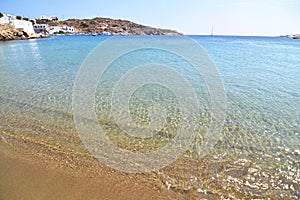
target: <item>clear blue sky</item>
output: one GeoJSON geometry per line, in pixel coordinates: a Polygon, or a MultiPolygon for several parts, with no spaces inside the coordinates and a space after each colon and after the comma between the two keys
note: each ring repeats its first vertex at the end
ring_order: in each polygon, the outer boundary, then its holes
{"type": "Polygon", "coordinates": [[[168,28],[176,30],[186,34],[210,34],[213,25],[215,34],[228,35],[275,35],[296,33],[300,33],[300,0],[184,0],[101,0],[86,0],[82,1],[70,0],[50,0],[46,1],[36,0],[0,0],[0,12],[24,16],[32,18],[36,18],[42,15],[53,16],[57,16],[61,19],[76,18],[92,18],[97,16],[131,20],[135,22],[156,27],[168,28]]]}

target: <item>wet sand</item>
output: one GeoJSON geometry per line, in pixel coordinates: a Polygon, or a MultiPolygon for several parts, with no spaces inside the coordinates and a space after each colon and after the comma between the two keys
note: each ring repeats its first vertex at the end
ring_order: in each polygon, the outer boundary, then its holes
{"type": "Polygon", "coordinates": [[[97,170],[93,171],[91,166],[83,168],[79,170],[68,167],[62,166],[60,161],[54,161],[44,160],[30,149],[24,149],[22,144],[20,144],[21,149],[16,149],[16,147],[8,145],[0,139],[0,200],[15,199],[26,199],[30,200],[39,199],[125,199],[190,199],[190,195],[175,192],[166,188],[150,175],[146,174],[127,174],[112,170],[98,163],[97,170]]]}

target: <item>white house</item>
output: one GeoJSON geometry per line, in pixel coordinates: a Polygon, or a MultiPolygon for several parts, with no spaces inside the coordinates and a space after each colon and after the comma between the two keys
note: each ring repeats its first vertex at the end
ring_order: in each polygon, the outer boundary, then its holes
{"type": "Polygon", "coordinates": [[[63,26],[65,27],[61,27],[61,30],[65,32],[74,33],[75,31],[74,27],[73,26],[69,27],[67,26],[63,26]]]}
{"type": "Polygon", "coordinates": [[[49,17],[45,16],[40,16],[40,18],[38,19],[43,20],[51,20],[49,17]]]}
{"type": "Polygon", "coordinates": [[[24,20],[19,20],[16,19],[12,20],[12,22],[13,26],[17,29],[25,32],[29,35],[35,34],[35,32],[33,28],[32,22],[24,20]]]}
{"type": "Polygon", "coordinates": [[[58,17],[52,16],[48,17],[46,16],[40,16],[40,18],[38,18],[42,21],[58,21],[58,17]]]}
{"type": "Polygon", "coordinates": [[[49,26],[46,24],[37,24],[33,25],[33,26],[35,33],[39,33],[46,34],[49,32],[49,26]]]}
{"type": "Polygon", "coordinates": [[[50,29],[49,33],[52,34],[59,32],[70,33],[75,33],[75,31],[74,27],[62,26],[64,27],[55,26],[51,26],[50,29]]]}
{"type": "Polygon", "coordinates": [[[3,16],[4,17],[0,18],[0,24],[10,24],[8,23],[12,22],[13,19],[16,19],[15,16],[14,16],[7,14],[3,14],[3,16]]]}

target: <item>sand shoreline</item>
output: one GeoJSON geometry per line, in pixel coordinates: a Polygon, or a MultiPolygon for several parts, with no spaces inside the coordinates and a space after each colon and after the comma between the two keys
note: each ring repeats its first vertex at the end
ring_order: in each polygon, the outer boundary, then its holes
{"type": "Polygon", "coordinates": [[[75,164],[67,159],[58,161],[55,154],[52,160],[48,158],[42,158],[38,152],[42,153],[42,149],[37,150],[27,148],[20,142],[20,148],[6,143],[2,136],[0,140],[0,199],[76,199],[189,199],[193,197],[188,194],[184,194],[165,188],[162,183],[150,174],[128,174],[116,171],[88,158],[81,160],[81,164],[86,166],[78,167],[79,163],[75,164]],[[63,165],[61,161],[64,161],[66,165],[63,165]]]}

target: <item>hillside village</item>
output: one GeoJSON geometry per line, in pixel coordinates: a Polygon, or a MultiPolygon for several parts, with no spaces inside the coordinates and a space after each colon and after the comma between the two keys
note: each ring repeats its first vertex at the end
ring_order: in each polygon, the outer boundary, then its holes
{"type": "Polygon", "coordinates": [[[31,19],[24,17],[5,14],[0,13],[0,40],[25,39],[44,37],[47,37],[52,34],[77,34],[100,35],[181,35],[178,32],[171,30],[155,28],[134,23],[130,21],[126,20],[116,20],[107,18],[81,19],[69,19],[65,21],[59,21],[58,17],[54,16],[41,16],[36,19],[31,19]]]}
{"type": "Polygon", "coordinates": [[[31,19],[19,16],[17,16],[9,14],[4,14],[0,13],[0,28],[1,26],[0,38],[1,40],[20,39],[25,39],[41,37],[46,37],[50,34],[61,33],[75,33],[75,31],[73,27],[61,26],[50,26],[46,23],[51,22],[58,21],[58,17],[51,17],[41,16],[40,18],[36,19],[31,19]]]}

